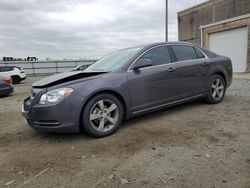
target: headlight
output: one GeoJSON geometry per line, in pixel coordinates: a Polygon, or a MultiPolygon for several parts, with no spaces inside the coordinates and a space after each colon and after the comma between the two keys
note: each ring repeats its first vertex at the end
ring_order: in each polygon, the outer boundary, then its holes
{"type": "Polygon", "coordinates": [[[71,88],[58,88],[60,89],[56,89],[48,92],[42,95],[40,99],[39,104],[46,104],[57,103],[61,101],[69,95],[70,95],[70,93],[74,90],[71,88]]]}

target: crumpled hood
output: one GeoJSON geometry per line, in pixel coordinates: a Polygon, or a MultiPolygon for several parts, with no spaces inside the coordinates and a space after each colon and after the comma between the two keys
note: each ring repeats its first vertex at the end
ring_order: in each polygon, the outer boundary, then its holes
{"type": "Polygon", "coordinates": [[[63,83],[74,80],[90,77],[102,74],[104,74],[107,72],[87,72],[77,71],[74,71],[70,72],[66,72],[58,74],[53,75],[45,78],[33,83],[32,86],[32,87],[39,88],[47,87],[63,83]]]}

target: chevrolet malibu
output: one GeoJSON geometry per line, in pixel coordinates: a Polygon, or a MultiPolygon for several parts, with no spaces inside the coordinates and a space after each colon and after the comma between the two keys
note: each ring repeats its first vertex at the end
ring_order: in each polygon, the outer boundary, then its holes
{"type": "Polygon", "coordinates": [[[83,71],[67,72],[51,76],[33,83],[31,96],[24,100],[22,108],[22,112],[28,125],[36,130],[50,132],[76,132],[83,130],[90,135],[94,137],[102,137],[107,136],[115,132],[125,119],[171,106],[190,101],[204,98],[209,103],[214,104],[219,103],[223,100],[226,89],[230,86],[232,79],[232,67],[231,60],[227,57],[216,54],[206,49],[190,43],[174,42],[172,43],[158,43],[149,45],[123,49],[109,54],[98,61],[83,71]]]}

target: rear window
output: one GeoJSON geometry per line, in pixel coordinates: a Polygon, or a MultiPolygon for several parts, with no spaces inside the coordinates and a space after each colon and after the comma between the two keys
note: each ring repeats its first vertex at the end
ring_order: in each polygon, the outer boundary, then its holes
{"type": "Polygon", "coordinates": [[[7,67],[0,67],[0,72],[6,72],[14,70],[14,68],[13,67],[9,67],[5,66],[7,67]]]}
{"type": "Polygon", "coordinates": [[[16,67],[18,66],[14,67],[20,70],[22,70],[22,68],[20,67],[16,67]]]}
{"type": "Polygon", "coordinates": [[[173,51],[178,62],[179,61],[190,60],[200,58],[204,58],[204,56],[201,51],[200,51],[197,49],[193,47],[189,46],[175,45],[177,46],[172,46],[173,51]]]}

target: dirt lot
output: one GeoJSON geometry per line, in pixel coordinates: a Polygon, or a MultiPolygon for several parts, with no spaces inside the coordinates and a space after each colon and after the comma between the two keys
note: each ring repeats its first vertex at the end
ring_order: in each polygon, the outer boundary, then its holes
{"type": "Polygon", "coordinates": [[[15,88],[15,93],[8,97],[0,98],[0,187],[80,187],[214,187],[246,187],[250,188],[250,79],[235,79],[232,86],[228,90],[224,102],[217,105],[208,105],[201,101],[193,102],[135,118],[125,122],[116,134],[102,139],[94,139],[82,134],[51,134],[39,133],[26,126],[21,115],[21,104],[23,99],[30,94],[30,83],[39,78],[31,78],[15,88]]]}

